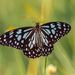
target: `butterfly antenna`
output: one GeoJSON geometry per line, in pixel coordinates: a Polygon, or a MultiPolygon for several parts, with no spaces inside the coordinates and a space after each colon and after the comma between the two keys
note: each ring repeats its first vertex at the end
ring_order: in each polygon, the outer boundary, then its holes
{"type": "Polygon", "coordinates": [[[39,22],[44,24],[44,22],[43,21],[39,21],[39,22]]]}

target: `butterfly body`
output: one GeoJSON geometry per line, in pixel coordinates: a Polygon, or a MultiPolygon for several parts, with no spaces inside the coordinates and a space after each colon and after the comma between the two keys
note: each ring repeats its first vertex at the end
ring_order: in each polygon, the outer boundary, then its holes
{"type": "Polygon", "coordinates": [[[68,34],[71,29],[71,26],[69,24],[62,22],[49,22],[51,23],[46,23],[40,26],[39,27],[39,22],[38,24],[37,22],[35,27],[25,27],[19,28],[9,31],[5,33],[0,36],[0,44],[4,46],[11,46],[17,49],[23,50],[24,55],[25,55],[30,58],[34,58],[42,56],[46,56],[50,55],[53,49],[54,49],[53,46],[60,38],[67,34],[68,34]]]}

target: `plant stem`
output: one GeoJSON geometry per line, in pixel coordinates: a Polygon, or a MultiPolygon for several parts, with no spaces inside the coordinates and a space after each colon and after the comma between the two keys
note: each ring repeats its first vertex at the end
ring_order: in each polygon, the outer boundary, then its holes
{"type": "Polygon", "coordinates": [[[47,60],[46,62],[47,58],[46,56],[45,59],[45,64],[44,75],[46,75],[46,66],[47,60]]]}

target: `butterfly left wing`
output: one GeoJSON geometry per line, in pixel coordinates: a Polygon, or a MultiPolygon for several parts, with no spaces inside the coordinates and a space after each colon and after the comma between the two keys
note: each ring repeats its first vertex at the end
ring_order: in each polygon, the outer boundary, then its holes
{"type": "Polygon", "coordinates": [[[26,41],[30,36],[31,38],[31,36],[33,33],[33,27],[21,27],[23,28],[18,28],[7,32],[1,35],[0,38],[0,44],[4,46],[11,46],[17,49],[21,49],[19,50],[23,49],[24,45],[25,45],[26,41]]]}
{"type": "Polygon", "coordinates": [[[67,34],[68,34],[71,29],[71,26],[69,24],[62,22],[52,22],[44,24],[41,26],[43,31],[46,33],[53,44],[57,42],[60,38],[67,34]]]}

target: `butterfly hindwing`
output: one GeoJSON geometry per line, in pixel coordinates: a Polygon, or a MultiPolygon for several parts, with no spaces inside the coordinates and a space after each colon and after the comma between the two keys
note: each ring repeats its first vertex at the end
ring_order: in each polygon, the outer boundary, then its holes
{"type": "Polygon", "coordinates": [[[49,38],[47,36],[42,30],[41,32],[41,36],[42,44],[40,48],[40,46],[38,47],[36,42],[36,38],[34,37],[38,37],[37,36],[35,32],[31,35],[32,37],[27,40],[27,43],[25,43],[25,47],[23,49],[24,54],[28,57],[30,58],[34,58],[42,56],[46,56],[50,55],[53,49],[53,45],[49,38]]]}
{"type": "Polygon", "coordinates": [[[41,52],[42,56],[46,56],[50,55],[52,51],[54,48],[53,49],[53,44],[46,34],[45,32],[41,31],[42,44],[42,54],[41,52]]]}
{"type": "Polygon", "coordinates": [[[68,34],[71,29],[70,25],[66,23],[62,22],[52,22],[44,24],[40,27],[42,27],[42,29],[48,36],[52,42],[53,44],[57,42],[60,38],[67,34],[68,34]]]}
{"type": "Polygon", "coordinates": [[[15,48],[20,49],[20,50],[23,49],[24,45],[25,45],[26,41],[30,34],[31,36],[32,32],[32,27],[22,27],[24,28],[20,28],[9,31],[0,36],[0,44],[4,46],[11,46],[15,48]]]}
{"type": "Polygon", "coordinates": [[[35,40],[36,35],[35,31],[34,34],[33,32],[31,36],[33,36],[27,40],[27,43],[25,43],[25,48],[24,46],[23,51],[24,55],[25,55],[30,58],[34,58],[39,57],[41,56],[41,52],[39,48],[38,46],[37,48],[37,44],[35,40]]]}

